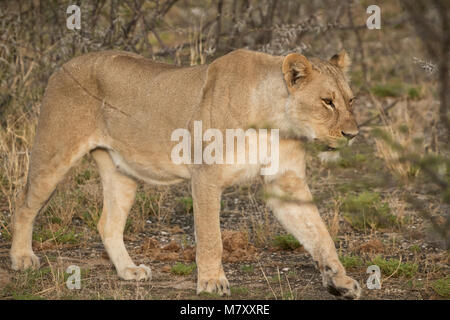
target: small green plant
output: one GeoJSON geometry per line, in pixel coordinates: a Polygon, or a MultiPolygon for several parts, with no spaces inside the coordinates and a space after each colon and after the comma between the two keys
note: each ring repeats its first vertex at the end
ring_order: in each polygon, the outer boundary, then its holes
{"type": "Polygon", "coordinates": [[[280,281],[280,279],[278,275],[276,274],[277,275],[273,275],[269,277],[268,278],[268,282],[272,284],[278,284],[280,281]]]}
{"type": "Polygon", "coordinates": [[[240,267],[241,271],[248,273],[253,273],[254,271],[254,266],[252,265],[244,265],[240,267]]]}
{"type": "Polygon", "coordinates": [[[294,238],[291,234],[286,234],[282,235],[277,235],[273,238],[273,242],[274,246],[278,247],[284,250],[294,250],[300,247],[301,245],[298,241],[298,240],[294,238]]]}
{"type": "Polygon", "coordinates": [[[203,299],[218,299],[222,298],[219,294],[215,292],[212,293],[204,291],[197,296],[193,296],[195,297],[199,297],[203,299]]]}
{"type": "Polygon", "coordinates": [[[419,290],[423,289],[424,285],[423,281],[420,281],[416,279],[411,279],[406,282],[406,286],[411,290],[419,290]]]}
{"type": "Polygon", "coordinates": [[[196,263],[186,264],[179,262],[177,262],[171,269],[171,273],[177,275],[188,275],[192,273],[196,268],[196,263]]]}
{"type": "Polygon", "coordinates": [[[359,267],[363,265],[364,265],[364,263],[363,259],[357,256],[345,255],[347,256],[341,256],[339,257],[342,264],[346,269],[359,267]]]}
{"type": "Polygon", "coordinates": [[[48,229],[44,229],[37,232],[33,235],[34,240],[41,242],[48,241],[46,240],[51,240],[59,244],[74,244],[78,242],[78,236],[73,229],[71,230],[67,230],[63,228],[53,231],[48,229]]]}
{"type": "Polygon", "coordinates": [[[138,191],[136,195],[136,199],[135,201],[137,206],[140,210],[141,217],[142,216],[156,215],[157,216],[160,210],[159,205],[159,200],[156,196],[149,194],[148,194],[144,191],[138,191]]]}
{"type": "Polygon", "coordinates": [[[294,300],[295,298],[292,292],[284,292],[283,297],[282,295],[282,300],[294,300]]]}
{"type": "Polygon", "coordinates": [[[89,195],[84,193],[80,190],[76,190],[73,195],[75,196],[76,200],[76,205],[74,208],[74,212],[76,212],[78,217],[93,231],[97,231],[97,225],[102,211],[100,206],[100,202],[97,202],[94,198],[89,196],[89,195]]]}
{"type": "Polygon", "coordinates": [[[87,209],[81,212],[80,213],[80,217],[83,221],[90,229],[94,231],[97,229],[97,225],[100,218],[100,212],[94,209],[91,210],[91,208],[87,208],[87,209]]]}
{"type": "Polygon", "coordinates": [[[0,289],[0,295],[7,296],[12,296],[13,299],[20,300],[26,300],[45,299],[36,294],[36,288],[47,279],[51,274],[51,267],[44,267],[38,270],[28,269],[18,275],[18,277],[12,282],[0,289]]]}
{"type": "Polygon", "coordinates": [[[404,92],[405,89],[401,82],[389,82],[391,83],[382,84],[378,84],[374,86],[371,88],[371,92],[376,96],[381,97],[396,97],[401,96],[404,92]]]}
{"type": "Polygon", "coordinates": [[[184,209],[185,209],[186,213],[189,213],[193,211],[193,201],[192,197],[183,197],[179,199],[179,202],[182,204],[184,209]]]}
{"type": "Polygon", "coordinates": [[[422,98],[422,94],[421,93],[420,88],[412,87],[408,89],[408,97],[413,100],[420,100],[422,98]]]}
{"type": "Polygon", "coordinates": [[[13,300],[45,300],[45,298],[41,296],[30,294],[13,294],[12,296],[13,300]]]}
{"type": "Polygon", "coordinates": [[[84,170],[84,171],[76,175],[75,180],[78,185],[85,184],[85,182],[89,180],[91,177],[91,172],[88,170],[84,170]]]}
{"type": "Polygon", "coordinates": [[[414,263],[408,262],[401,262],[397,259],[385,259],[381,256],[377,256],[367,264],[370,265],[377,265],[380,269],[383,275],[387,276],[411,278],[417,273],[418,269],[418,265],[414,263]]]}
{"type": "Polygon", "coordinates": [[[345,147],[340,150],[340,158],[338,161],[339,166],[344,168],[355,167],[359,167],[366,162],[367,162],[367,156],[364,154],[360,153],[356,153],[354,149],[350,147],[345,147]]]}
{"type": "Polygon", "coordinates": [[[450,299],[450,276],[446,276],[446,277],[436,280],[432,282],[431,286],[436,293],[445,298],[450,299]]]}
{"type": "Polygon", "coordinates": [[[145,212],[149,212],[151,208],[150,202],[150,198],[146,193],[142,191],[139,191],[136,193],[135,202],[138,208],[145,212]]]}
{"type": "Polygon", "coordinates": [[[365,191],[357,195],[348,195],[345,197],[341,206],[341,210],[345,219],[357,230],[365,230],[368,228],[375,229],[382,228],[386,228],[399,225],[397,218],[391,214],[390,209],[387,203],[382,202],[379,194],[375,192],[365,191]]]}
{"type": "Polygon", "coordinates": [[[248,288],[244,287],[231,287],[231,293],[233,296],[236,295],[248,295],[249,293],[249,292],[248,288]]]}

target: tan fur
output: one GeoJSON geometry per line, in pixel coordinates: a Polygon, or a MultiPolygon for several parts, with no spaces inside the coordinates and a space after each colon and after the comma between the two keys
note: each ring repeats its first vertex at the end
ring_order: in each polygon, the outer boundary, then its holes
{"type": "Polygon", "coordinates": [[[258,176],[262,164],[218,165],[176,165],[170,160],[171,151],[176,142],[170,142],[171,133],[177,128],[188,128],[192,133],[194,120],[202,120],[204,130],[215,127],[223,132],[228,128],[280,128],[280,167],[277,174],[264,177],[268,198],[268,203],[283,226],[297,238],[311,254],[322,273],[324,285],[334,294],[350,298],[359,298],[360,290],[358,283],[347,276],[339,260],[332,240],[314,204],[305,179],[305,150],[299,138],[306,137],[323,141],[331,146],[337,146],[344,133],[348,138],[357,134],[357,127],[351,111],[352,94],[342,70],[347,67],[343,53],[329,61],[308,58],[297,54],[280,57],[243,50],[237,50],[216,60],[208,66],[182,68],[154,62],[134,54],[114,51],[92,53],[75,58],[67,63],[51,77],[43,101],[38,128],[31,156],[25,199],[15,213],[13,226],[14,236],[11,249],[12,267],[17,270],[40,265],[31,248],[32,225],[36,214],[49,198],[58,183],[72,166],[86,153],[91,152],[98,166],[104,190],[104,206],[98,229],[105,247],[121,278],[143,280],[150,278],[150,269],[144,265],[136,266],[128,255],[123,242],[123,232],[127,216],[134,199],[137,179],[156,184],[170,184],[190,179],[192,184],[197,251],[198,281],[197,292],[206,291],[229,295],[229,285],[221,264],[222,246],[219,218],[221,191],[226,187],[258,176]],[[323,101],[328,98],[333,100],[333,108],[323,101]]]}

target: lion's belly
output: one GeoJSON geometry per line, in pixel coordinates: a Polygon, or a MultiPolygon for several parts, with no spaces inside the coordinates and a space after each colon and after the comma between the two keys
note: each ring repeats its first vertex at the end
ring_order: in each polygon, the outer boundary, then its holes
{"type": "Polygon", "coordinates": [[[127,153],[123,154],[113,149],[109,149],[109,153],[117,169],[123,173],[150,184],[166,185],[171,184],[178,183],[190,178],[190,174],[186,166],[182,165],[176,165],[169,161],[165,161],[164,157],[152,155],[153,154],[144,155],[127,153]]]}

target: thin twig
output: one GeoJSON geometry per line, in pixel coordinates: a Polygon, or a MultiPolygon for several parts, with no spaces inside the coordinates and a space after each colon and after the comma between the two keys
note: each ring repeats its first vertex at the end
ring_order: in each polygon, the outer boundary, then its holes
{"type": "MultiPolygon", "coordinates": [[[[369,125],[371,122],[380,118],[380,113],[370,118],[362,123],[358,126],[360,128],[369,125]]],[[[388,107],[383,108],[383,113],[385,113],[391,109],[396,106],[396,105],[400,100],[401,99],[397,99],[387,106],[388,107]]]]}

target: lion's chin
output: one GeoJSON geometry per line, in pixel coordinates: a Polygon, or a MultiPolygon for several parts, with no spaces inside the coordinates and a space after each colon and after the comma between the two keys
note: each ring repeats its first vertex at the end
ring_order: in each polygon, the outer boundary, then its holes
{"type": "Polygon", "coordinates": [[[322,151],[337,151],[342,145],[336,141],[324,138],[324,139],[317,138],[313,140],[313,143],[319,146],[322,151]]]}

